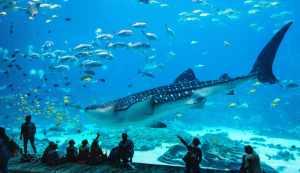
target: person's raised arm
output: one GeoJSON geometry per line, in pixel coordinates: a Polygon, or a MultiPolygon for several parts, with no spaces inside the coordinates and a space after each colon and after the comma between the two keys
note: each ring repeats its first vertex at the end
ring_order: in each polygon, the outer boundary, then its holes
{"type": "Polygon", "coordinates": [[[95,140],[99,138],[101,136],[99,132],[98,131],[97,136],[95,140]]]}
{"type": "Polygon", "coordinates": [[[183,144],[187,147],[188,147],[187,143],[185,142],[183,138],[181,138],[178,134],[178,137],[183,144]]]}

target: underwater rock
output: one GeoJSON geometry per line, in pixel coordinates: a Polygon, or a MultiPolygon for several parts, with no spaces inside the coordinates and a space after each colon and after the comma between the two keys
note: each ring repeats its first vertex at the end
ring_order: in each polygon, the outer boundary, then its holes
{"type": "Polygon", "coordinates": [[[158,161],[169,164],[184,165],[185,165],[185,163],[182,159],[186,154],[188,150],[187,149],[185,146],[179,145],[175,145],[170,148],[170,149],[157,159],[158,161]]]}
{"type": "Polygon", "coordinates": [[[250,141],[255,141],[263,142],[267,141],[263,138],[253,137],[254,138],[250,138],[250,141]]]}

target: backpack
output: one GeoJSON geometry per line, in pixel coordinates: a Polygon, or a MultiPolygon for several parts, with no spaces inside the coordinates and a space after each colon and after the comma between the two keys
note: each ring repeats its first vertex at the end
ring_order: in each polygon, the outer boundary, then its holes
{"type": "Polygon", "coordinates": [[[184,158],[183,159],[183,160],[186,164],[191,165],[195,164],[197,158],[197,154],[193,153],[194,148],[193,147],[191,151],[188,151],[188,152],[184,158]]]}
{"type": "Polygon", "coordinates": [[[118,158],[118,155],[119,147],[116,147],[112,149],[109,155],[108,160],[111,162],[117,162],[118,158]]]}

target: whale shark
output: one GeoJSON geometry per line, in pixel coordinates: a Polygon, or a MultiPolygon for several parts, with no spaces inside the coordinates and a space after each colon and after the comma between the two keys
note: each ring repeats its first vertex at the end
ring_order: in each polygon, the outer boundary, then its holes
{"type": "Polygon", "coordinates": [[[235,95],[235,89],[250,82],[257,81],[267,85],[279,83],[279,80],[274,75],[272,69],[273,63],[278,49],[287,31],[293,23],[291,22],[283,27],[281,30],[276,33],[259,54],[249,74],[232,78],[226,73],[219,78],[214,80],[200,81],[197,79],[193,70],[189,69],[184,72],[177,77],[174,82],[168,85],[158,87],[130,95],[126,97],[102,104],[89,106],[84,109],[85,114],[91,122],[103,127],[116,128],[120,128],[135,125],[140,125],[155,128],[164,128],[168,126],[155,120],[176,112],[189,109],[201,109],[205,107],[206,101],[218,95],[224,94],[229,95],[235,95]]]}

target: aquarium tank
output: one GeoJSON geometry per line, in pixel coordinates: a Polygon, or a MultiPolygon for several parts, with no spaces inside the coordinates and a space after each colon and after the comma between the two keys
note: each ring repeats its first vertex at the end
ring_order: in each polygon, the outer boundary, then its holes
{"type": "MultiPolygon", "coordinates": [[[[300,171],[300,92],[299,88],[300,62],[300,25],[299,0],[289,0],[262,1],[256,0],[184,0],[112,0],[90,1],[68,0],[36,0],[32,1],[0,0],[0,55],[1,59],[0,90],[0,126],[6,129],[6,134],[24,149],[23,140],[20,140],[21,127],[27,115],[31,115],[31,121],[36,125],[35,144],[38,155],[42,155],[51,140],[58,145],[58,152],[64,156],[70,140],[74,139],[76,148],[86,139],[89,147],[99,133],[99,146],[108,153],[122,141],[122,134],[126,133],[134,144],[134,152],[133,163],[140,163],[162,165],[185,166],[183,158],[188,151],[178,136],[192,147],[194,138],[198,138],[201,143],[198,147],[202,150],[201,168],[225,170],[239,170],[245,154],[244,146],[250,145],[259,157],[261,165],[268,172],[278,172],[293,173],[300,171]]],[[[29,141],[28,154],[34,153],[29,141]]]]}

